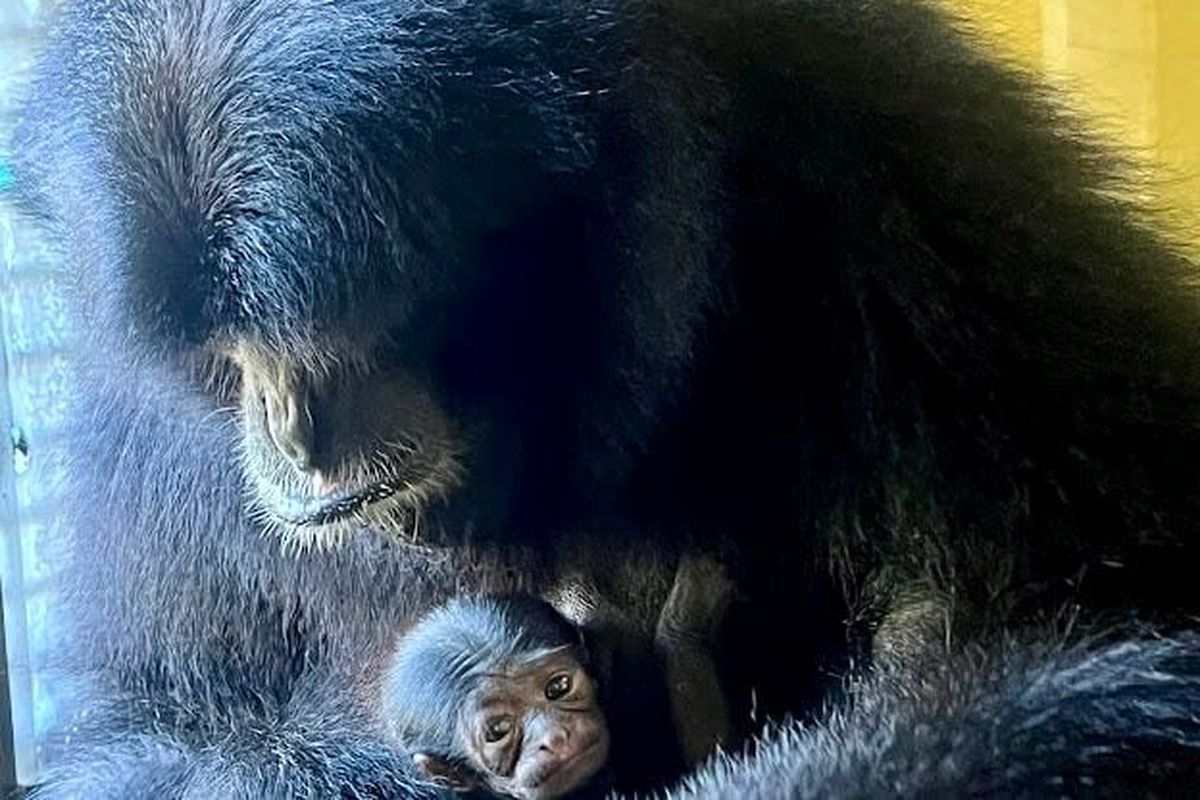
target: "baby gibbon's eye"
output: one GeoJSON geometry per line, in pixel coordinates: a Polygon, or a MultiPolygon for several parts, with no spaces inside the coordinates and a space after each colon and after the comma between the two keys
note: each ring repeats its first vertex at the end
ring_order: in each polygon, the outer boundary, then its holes
{"type": "Polygon", "coordinates": [[[513,722],[512,717],[498,717],[487,721],[485,729],[485,740],[489,743],[494,743],[502,740],[512,732],[513,726],[513,722]]]}
{"type": "Polygon", "coordinates": [[[568,673],[563,673],[552,677],[547,684],[545,690],[545,695],[548,700],[554,701],[565,697],[572,689],[572,682],[571,677],[568,673]]]}

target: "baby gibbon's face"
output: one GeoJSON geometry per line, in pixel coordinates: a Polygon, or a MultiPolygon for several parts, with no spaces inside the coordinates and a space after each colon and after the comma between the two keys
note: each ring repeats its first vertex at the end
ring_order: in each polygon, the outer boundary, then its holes
{"type": "Polygon", "coordinates": [[[596,683],[571,652],[565,648],[509,671],[484,677],[462,714],[459,729],[472,764],[493,792],[525,800],[549,800],[581,787],[603,767],[608,758],[610,739],[606,721],[597,701],[596,683]]]}

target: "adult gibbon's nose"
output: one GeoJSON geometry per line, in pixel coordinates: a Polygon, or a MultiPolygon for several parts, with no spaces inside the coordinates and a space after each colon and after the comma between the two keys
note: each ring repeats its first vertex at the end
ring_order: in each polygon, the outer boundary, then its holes
{"type": "MultiPolygon", "coordinates": [[[[245,359],[242,364],[246,391],[250,392],[249,399],[257,398],[261,405],[262,418],[267,438],[276,451],[301,472],[311,472],[315,467],[315,446],[312,408],[313,396],[310,376],[303,368],[279,359],[245,359]]],[[[247,413],[253,413],[252,406],[247,413]]]]}
{"type": "Polygon", "coordinates": [[[310,393],[303,383],[289,384],[265,394],[266,426],[270,440],[279,452],[298,470],[306,472],[314,468],[314,457],[313,421],[310,406],[310,393]]]}

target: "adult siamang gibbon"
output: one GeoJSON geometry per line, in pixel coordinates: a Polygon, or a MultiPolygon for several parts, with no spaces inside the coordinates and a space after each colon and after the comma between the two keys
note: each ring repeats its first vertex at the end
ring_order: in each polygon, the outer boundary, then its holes
{"type": "Polygon", "coordinates": [[[1200,312],[1192,269],[1130,201],[1122,168],[1031,82],[978,52],[934,8],[909,0],[95,0],[64,3],[33,82],[14,150],[24,204],[57,233],[69,268],[77,343],[68,521],[55,592],[57,667],[71,685],[39,798],[401,798],[421,793],[378,721],[379,674],[397,634],[427,608],[463,591],[550,593],[572,580],[637,624],[653,625],[680,554],[716,553],[739,588],[717,643],[721,678],[740,735],[764,735],[758,747],[690,777],[681,796],[868,796],[968,792],[1022,795],[1177,791],[1200,773],[1195,570],[1200,488],[1200,312]]]}

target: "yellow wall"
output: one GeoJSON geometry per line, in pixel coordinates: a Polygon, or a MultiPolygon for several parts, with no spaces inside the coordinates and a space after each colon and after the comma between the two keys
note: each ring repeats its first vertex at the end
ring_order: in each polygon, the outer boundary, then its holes
{"type": "Polygon", "coordinates": [[[942,0],[943,4],[965,19],[1005,56],[1066,88],[1076,105],[1124,145],[1131,146],[1152,164],[1158,204],[1177,213],[1177,230],[1190,230],[1189,240],[1200,250],[1200,123],[1200,0],[942,0]]]}

